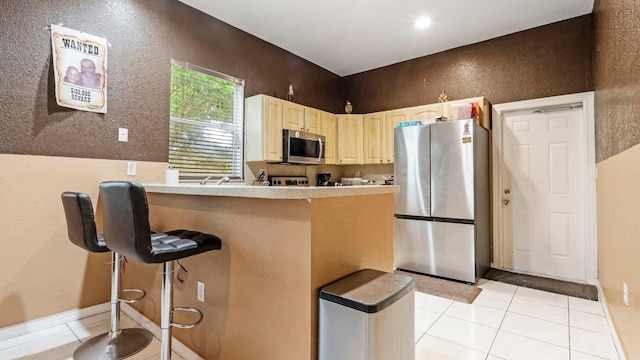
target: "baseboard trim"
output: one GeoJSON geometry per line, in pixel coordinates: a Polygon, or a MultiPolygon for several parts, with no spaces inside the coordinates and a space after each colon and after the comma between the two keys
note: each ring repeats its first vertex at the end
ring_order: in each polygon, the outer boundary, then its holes
{"type": "MultiPolygon", "coordinates": [[[[161,338],[161,328],[127,303],[121,303],[121,311],[127,315],[133,320],[139,324],[145,329],[151,332],[153,336],[159,339],[161,338]]],[[[178,340],[173,337],[172,344],[172,351],[174,351],[185,360],[206,360],[178,340]]]]}
{"type": "Polygon", "coordinates": [[[0,341],[19,336],[60,325],[68,322],[75,321],[91,316],[110,311],[110,303],[104,303],[85,308],[72,310],[53,315],[32,320],[18,324],[0,328],[0,341]]]}
{"type": "Polygon", "coordinates": [[[602,303],[603,307],[611,334],[620,360],[627,360],[624,352],[620,341],[611,318],[611,316],[606,302],[606,298],[603,290],[598,279],[596,283],[599,295],[599,299],[602,303]]]}

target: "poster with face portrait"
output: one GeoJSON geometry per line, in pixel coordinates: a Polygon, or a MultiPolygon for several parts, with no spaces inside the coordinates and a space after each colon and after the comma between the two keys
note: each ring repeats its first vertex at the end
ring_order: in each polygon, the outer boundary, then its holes
{"type": "Polygon", "coordinates": [[[107,40],[93,35],[51,24],[52,50],[56,100],[59,106],[72,108],[80,110],[103,113],[107,113],[107,91],[106,80],[107,58],[107,40]]]}

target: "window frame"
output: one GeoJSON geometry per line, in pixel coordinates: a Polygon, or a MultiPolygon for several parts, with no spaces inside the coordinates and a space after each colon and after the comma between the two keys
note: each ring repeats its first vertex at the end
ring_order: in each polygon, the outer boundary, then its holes
{"type": "MultiPolygon", "coordinates": [[[[245,153],[244,124],[244,91],[245,81],[241,79],[216,71],[199,66],[187,62],[171,59],[171,69],[175,66],[184,69],[202,74],[233,83],[233,102],[232,117],[233,121],[231,123],[219,121],[205,121],[199,120],[178,118],[170,115],[169,124],[169,149],[168,160],[170,167],[180,170],[180,181],[198,181],[206,178],[219,179],[226,176],[233,180],[244,180],[244,160],[245,153]],[[233,134],[232,141],[232,160],[226,163],[232,164],[230,173],[214,173],[196,174],[180,167],[181,162],[172,162],[172,152],[171,148],[173,143],[171,127],[173,123],[184,124],[210,130],[215,129],[229,130],[233,134]]],[[[215,146],[215,140],[210,143],[215,146]]]]}

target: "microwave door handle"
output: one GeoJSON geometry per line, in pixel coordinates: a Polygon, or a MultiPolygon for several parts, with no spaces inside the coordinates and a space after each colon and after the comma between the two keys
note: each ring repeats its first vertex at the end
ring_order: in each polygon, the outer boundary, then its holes
{"type": "Polygon", "coordinates": [[[320,148],[319,155],[317,160],[320,161],[321,161],[322,156],[323,152],[323,143],[321,139],[322,138],[318,138],[318,140],[320,148]]]}

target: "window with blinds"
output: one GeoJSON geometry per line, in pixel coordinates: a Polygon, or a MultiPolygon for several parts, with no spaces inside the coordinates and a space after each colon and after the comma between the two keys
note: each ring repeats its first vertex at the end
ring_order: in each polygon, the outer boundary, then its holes
{"type": "Polygon", "coordinates": [[[217,178],[227,176],[233,179],[243,179],[243,124],[244,80],[186,63],[172,60],[171,69],[170,119],[169,142],[169,162],[172,167],[180,171],[181,180],[195,180],[210,176],[217,178]]]}

